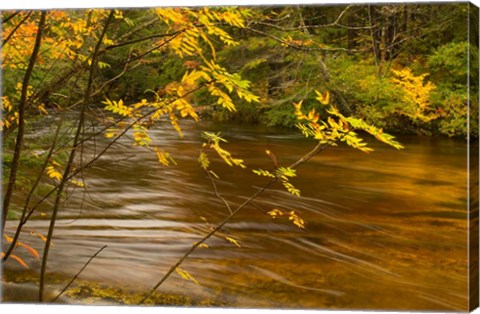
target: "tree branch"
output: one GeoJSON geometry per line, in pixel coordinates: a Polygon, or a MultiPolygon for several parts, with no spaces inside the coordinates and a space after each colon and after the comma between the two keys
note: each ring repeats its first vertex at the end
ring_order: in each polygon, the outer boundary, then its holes
{"type": "Polygon", "coordinates": [[[28,88],[31,76],[32,76],[34,66],[36,62],[41,43],[46,17],[46,11],[42,11],[39,22],[34,46],[22,84],[21,96],[18,108],[18,130],[10,174],[7,189],[4,197],[2,219],[2,223],[0,233],[3,234],[12,195],[16,184],[17,174],[24,139],[25,117],[25,109],[27,104],[28,88]]]}
{"type": "Polygon", "coordinates": [[[83,271],[91,262],[93,259],[97,257],[97,255],[107,247],[107,245],[104,245],[103,247],[98,250],[95,254],[90,257],[90,258],[83,266],[68,283],[59,293],[59,294],[50,301],[50,303],[54,303],[69,287],[79,276],[83,271]]]}
{"type": "Polygon", "coordinates": [[[43,295],[45,280],[46,268],[50,246],[56,222],[56,218],[59,208],[63,190],[68,179],[67,179],[73,166],[74,157],[79,145],[79,141],[85,118],[86,108],[90,100],[94,76],[98,61],[97,56],[104,37],[114,15],[114,10],[111,10],[103,29],[94,49],[91,62],[89,77],[85,92],[84,104],[81,110],[76,133],[74,138],[72,147],[67,164],[57,190],[48,232],[42,259],[39,288],[39,301],[43,302],[43,295]]]}
{"type": "Polygon", "coordinates": [[[128,45],[144,41],[151,39],[168,37],[177,35],[177,34],[182,32],[185,30],[181,30],[170,33],[158,34],[156,34],[152,35],[127,41],[115,44],[110,45],[104,48],[105,50],[109,50],[127,45],[128,45]]]}
{"type": "MultiPolygon", "coordinates": [[[[117,142],[121,138],[135,125],[139,122],[148,117],[152,115],[159,110],[158,108],[147,112],[132,122],[108,144],[94,157],[88,162],[81,167],[76,168],[66,179],[67,182],[84,170],[89,168],[117,142]]],[[[31,207],[25,219],[21,223],[21,227],[25,224],[38,207],[39,206],[58,190],[59,186],[55,186],[31,207]]],[[[212,82],[207,82],[187,92],[181,97],[176,98],[165,104],[168,105],[180,99],[188,96],[199,90],[212,82]]],[[[107,126],[95,134],[80,141],[77,143],[80,145],[102,133],[107,129],[111,127],[111,126],[107,126]]]]}
{"type": "Polygon", "coordinates": [[[11,19],[15,17],[17,15],[23,11],[15,11],[15,12],[8,16],[2,20],[2,24],[6,23],[11,19]]]}
{"type": "Polygon", "coordinates": [[[370,50],[363,49],[365,50],[356,49],[338,48],[329,48],[309,47],[296,45],[282,39],[276,36],[260,30],[250,27],[247,26],[245,29],[249,30],[255,33],[257,33],[275,40],[276,41],[288,47],[307,52],[317,51],[326,52],[344,51],[345,52],[367,52],[370,50]]]}
{"type": "Polygon", "coordinates": [[[63,116],[58,126],[53,139],[52,144],[46,157],[39,174],[35,182],[31,188],[25,200],[21,218],[20,218],[18,226],[17,226],[15,234],[11,243],[2,260],[5,262],[8,258],[16,246],[19,237],[23,226],[28,219],[25,219],[27,216],[28,205],[33,194],[41,180],[42,177],[47,167],[51,157],[53,154],[61,128],[63,121],[63,116]]]}
{"type": "MultiPolygon", "coordinates": [[[[5,40],[2,41],[4,42],[0,42],[0,49],[10,40],[13,35],[24,22],[29,18],[33,11],[29,11],[27,15],[19,22],[5,39],[5,40]]],[[[5,21],[4,22],[5,24],[5,21]]]]}
{"type": "MultiPolygon", "coordinates": [[[[259,190],[235,209],[234,211],[207,234],[202,238],[198,241],[194,243],[188,251],[181,257],[178,260],[174,265],[172,265],[168,271],[140,301],[139,304],[142,304],[151,297],[151,296],[158,288],[164,282],[168,279],[173,272],[183,263],[186,258],[190,255],[203,243],[216,233],[226,224],[234,217],[235,217],[237,213],[263,193],[273,184],[279,180],[279,176],[277,176],[269,181],[259,190]]],[[[312,150],[303,156],[298,160],[290,165],[290,168],[295,168],[303,164],[312,158],[316,155],[324,150],[331,145],[331,143],[323,144],[319,142],[312,150]]]]}

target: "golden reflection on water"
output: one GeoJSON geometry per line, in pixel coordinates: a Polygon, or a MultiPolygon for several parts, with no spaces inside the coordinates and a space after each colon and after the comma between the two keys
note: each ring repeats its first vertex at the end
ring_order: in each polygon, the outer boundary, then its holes
{"type": "MultiPolygon", "coordinates": [[[[407,148],[402,152],[374,143],[375,152],[368,155],[342,147],[327,150],[298,170],[298,177],[291,182],[302,191],[303,198],[291,197],[280,185],[273,187],[243,211],[223,229],[221,235],[207,241],[209,248],[199,249],[181,266],[199,281],[200,285],[172,276],[159,291],[189,296],[194,303],[238,307],[277,308],[420,310],[450,310],[465,311],[467,307],[467,182],[466,145],[460,141],[415,137],[399,138],[407,148]],[[306,222],[306,230],[298,229],[287,221],[275,221],[258,209],[265,212],[273,208],[296,211],[306,222]],[[239,240],[240,249],[224,239],[225,234],[239,240]]],[[[130,155],[129,162],[107,163],[90,171],[90,189],[88,206],[79,213],[80,194],[74,197],[58,224],[50,265],[51,269],[70,277],[100,245],[110,245],[82,274],[83,279],[144,291],[150,288],[190,246],[227,215],[227,211],[215,196],[208,181],[196,163],[199,143],[191,128],[190,141],[172,143],[166,148],[180,165],[165,169],[156,165],[155,157],[147,152],[118,147],[109,157],[114,161],[116,156],[130,155]]],[[[229,140],[228,149],[253,169],[271,167],[264,152],[266,148],[273,151],[282,165],[287,165],[312,148],[312,143],[287,133],[267,132],[246,127],[223,127],[229,140]]],[[[242,202],[256,191],[264,181],[250,172],[216,164],[213,168],[222,178],[217,183],[222,194],[234,205],[242,202]]],[[[154,140],[162,142],[171,135],[170,130],[159,129],[153,136],[154,140]]],[[[46,221],[35,220],[29,226],[39,231],[46,227],[46,221]]],[[[6,276],[15,272],[15,265],[6,263],[6,276]]],[[[41,243],[28,239],[40,248],[41,243]]],[[[213,124],[212,129],[222,128],[213,124]]]]}

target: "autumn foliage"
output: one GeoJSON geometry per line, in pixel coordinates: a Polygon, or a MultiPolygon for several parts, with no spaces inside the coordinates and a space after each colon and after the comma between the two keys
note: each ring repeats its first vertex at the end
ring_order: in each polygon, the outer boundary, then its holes
{"type": "MultiPolygon", "coordinates": [[[[340,20],[347,14],[351,21],[365,21],[365,11],[348,8],[331,10],[336,19],[322,25],[312,24],[323,16],[320,10],[294,7],[266,9],[242,7],[190,8],[111,9],[28,11],[4,11],[1,50],[3,78],[1,105],[3,114],[0,123],[3,140],[5,194],[2,233],[5,240],[2,256],[4,262],[11,258],[25,268],[31,267],[25,261],[26,254],[41,261],[40,301],[42,297],[49,252],[58,212],[76,189],[87,191],[89,187],[85,170],[94,166],[109,149],[121,139],[128,138],[135,149],[148,149],[158,162],[160,168],[178,164],[165,146],[154,144],[149,134],[158,124],[167,121],[180,138],[184,137],[180,121],[184,119],[198,121],[204,117],[221,120],[252,116],[252,121],[298,128],[303,135],[312,140],[313,150],[291,165],[279,164],[274,152],[266,150],[266,166],[261,169],[251,169],[266,185],[235,209],[217,190],[215,181],[223,175],[211,170],[215,159],[233,167],[248,168],[243,159],[228,150],[228,139],[218,133],[202,132],[203,144],[198,149],[199,168],[205,172],[206,179],[227,209],[227,218],[191,247],[156,285],[152,292],[172,273],[201,285],[181,264],[197,248],[209,248],[205,241],[217,233],[234,249],[243,246],[240,240],[220,228],[271,185],[277,184],[293,196],[301,197],[301,187],[295,186],[296,168],[331,146],[345,145],[366,153],[373,151],[364,138],[368,136],[397,149],[404,148],[389,132],[402,122],[413,125],[417,133],[464,135],[466,114],[460,107],[464,100],[461,86],[446,85],[441,71],[449,66],[443,58],[445,54],[463,53],[462,47],[444,51],[439,43],[434,57],[430,57],[432,75],[401,60],[399,45],[409,41],[406,37],[399,44],[392,38],[378,38],[375,25],[352,29],[340,20]],[[49,220],[48,234],[40,234],[32,230],[30,234],[43,240],[45,247],[39,250],[20,240],[20,235],[32,217],[49,220]],[[36,123],[48,123],[52,131],[37,142],[25,141],[29,128],[36,123]],[[13,234],[4,231],[7,220],[16,225],[13,234]]],[[[308,225],[296,208],[283,208],[279,205],[265,213],[272,219],[285,221],[300,229],[308,225]]],[[[380,22],[381,12],[373,10],[380,22]]],[[[421,27],[413,24],[411,33],[421,27]]],[[[426,59],[414,64],[428,63],[426,59]]],[[[407,36],[406,30],[398,35],[407,36]]]]}

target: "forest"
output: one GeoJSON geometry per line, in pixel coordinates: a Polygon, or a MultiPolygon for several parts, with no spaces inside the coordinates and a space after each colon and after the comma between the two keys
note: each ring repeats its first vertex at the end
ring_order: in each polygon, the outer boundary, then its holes
{"type": "MultiPolygon", "coordinates": [[[[369,157],[379,149],[394,158],[411,158],[403,151],[422,142],[444,154],[454,146],[454,167],[462,164],[461,145],[478,137],[478,109],[478,12],[469,3],[401,3],[379,4],[155,8],[2,11],[1,71],[2,193],[2,262],[6,301],[54,302],[70,298],[69,302],[178,305],[277,306],[236,296],[224,301],[220,296],[224,288],[197,291],[194,298],[177,293],[184,285],[201,286],[204,273],[187,263],[218,249],[206,260],[225,257],[232,265],[244,261],[235,254],[222,251],[248,248],[250,229],[239,232],[227,228],[249,208],[263,215],[250,221],[251,228],[263,218],[289,226],[288,237],[326,222],[316,220],[291,197],[313,202],[311,182],[338,182],[325,188],[335,192],[345,186],[340,179],[327,175],[315,177],[304,174],[304,185],[298,183],[300,168],[315,162],[318,155],[337,160],[361,158],[344,151],[347,147],[369,157]],[[146,221],[184,224],[166,227],[166,232],[188,233],[181,244],[169,243],[173,250],[160,261],[151,256],[147,265],[131,247],[120,247],[108,230],[123,230],[122,241],[141,241],[142,236],[128,237],[133,228],[119,208],[141,206],[134,200],[151,185],[158,189],[151,203],[166,207],[178,202],[175,219],[169,211],[156,212],[136,211],[146,221]],[[132,294],[94,280],[102,270],[95,262],[107,269],[113,260],[125,258],[123,251],[137,258],[130,261],[139,267],[139,282],[155,279],[132,294]],[[104,233],[90,239],[89,234],[104,226],[85,225],[77,237],[69,226],[97,219],[108,223],[104,233]],[[9,297],[9,287],[31,282],[31,296],[25,292],[9,297]],[[78,250],[78,259],[67,269],[62,269],[62,262],[78,250]],[[162,291],[165,281],[175,276],[181,280],[162,291]],[[243,180],[250,186],[237,195],[236,184],[243,180]],[[241,138],[255,137],[259,144],[241,142],[241,138]],[[160,200],[163,189],[172,189],[172,195],[160,200]],[[144,182],[155,172],[155,183],[144,182]],[[191,198],[193,204],[184,205],[181,200],[191,198]],[[124,201],[131,189],[136,196],[124,201]],[[184,215],[185,208],[200,208],[184,215]],[[152,273],[146,276],[144,268],[152,267],[152,273]],[[241,178],[245,170],[254,177],[241,178]],[[193,188],[192,177],[201,184],[193,188]],[[200,226],[185,227],[193,221],[200,226]]],[[[319,302],[308,300],[297,306],[312,308],[369,308],[364,304],[343,299],[322,280],[297,284],[275,273],[270,266],[251,266],[270,280],[323,295],[319,302]],[[323,288],[310,287],[320,282],[323,288]]],[[[442,200],[429,224],[448,229],[443,235],[451,242],[465,228],[464,197],[456,195],[451,201],[442,200]]],[[[464,309],[464,304],[449,295],[444,302],[431,296],[440,293],[429,286],[423,299],[404,306],[409,309],[464,309]]],[[[344,254],[330,259],[373,268],[377,264],[344,254]]],[[[415,184],[426,184],[436,196],[444,181],[433,183],[422,177],[415,184]]],[[[458,260],[447,260],[451,271],[464,275],[464,265],[458,260]]],[[[417,177],[429,163],[425,162],[405,171],[417,177]]],[[[388,229],[393,223],[373,214],[376,223],[388,229]]],[[[464,183],[453,169],[443,179],[464,183]]],[[[384,175],[364,180],[393,183],[384,175]]],[[[407,190],[407,181],[396,186],[400,194],[407,190]]],[[[453,242],[440,250],[461,250],[453,242]]],[[[429,258],[435,257],[438,251],[428,246],[429,258]]],[[[399,266],[382,265],[387,277],[390,269],[399,266]]],[[[403,251],[415,257],[413,246],[403,251]]],[[[277,238],[276,231],[268,231],[269,238],[277,238]]],[[[460,287],[465,283],[460,279],[451,286],[460,287]]],[[[395,284],[387,298],[395,298],[395,284]]],[[[376,304],[397,309],[402,305],[376,304]]],[[[147,244],[140,249],[151,254],[147,244]]],[[[319,243],[308,242],[313,250],[319,243]]],[[[299,244],[289,242],[296,251],[299,244]]]]}

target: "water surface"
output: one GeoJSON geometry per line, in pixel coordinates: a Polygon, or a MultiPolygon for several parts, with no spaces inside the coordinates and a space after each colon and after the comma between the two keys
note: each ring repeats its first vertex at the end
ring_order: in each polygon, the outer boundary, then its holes
{"type": "MultiPolygon", "coordinates": [[[[303,193],[301,198],[290,195],[280,184],[274,186],[244,209],[215,236],[207,241],[208,248],[199,248],[182,265],[200,284],[185,280],[175,273],[160,287],[159,292],[186,295],[194,300],[208,300],[209,304],[234,307],[283,308],[425,310],[467,310],[467,155],[465,143],[456,139],[416,137],[399,137],[406,148],[402,152],[370,140],[374,153],[366,154],[341,146],[328,149],[298,169],[298,176],[290,181],[303,193]],[[305,222],[305,229],[298,228],[284,217],[273,219],[266,212],[275,208],[288,212],[295,211],[305,222]],[[240,247],[226,240],[227,236],[237,240],[240,247]]],[[[167,122],[151,131],[152,143],[166,150],[175,158],[177,165],[162,168],[152,151],[132,146],[128,138],[114,146],[85,176],[88,192],[78,188],[65,203],[59,215],[48,265],[49,271],[72,277],[101,246],[109,245],[82,273],[80,278],[136,291],[148,291],[191,246],[230,213],[216,196],[209,180],[197,162],[201,141],[200,130],[220,131],[229,142],[223,145],[236,157],[244,159],[248,170],[225,166],[218,158],[212,158],[212,169],[221,177],[216,183],[220,192],[234,208],[246,200],[268,181],[252,173],[250,169],[273,168],[265,148],[274,153],[280,165],[287,166],[314,147],[314,143],[291,131],[239,125],[184,122],[185,139],[180,139],[167,122]]],[[[39,214],[27,224],[22,239],[41,250],[42,242],[31,231],[46,233],[47,221],[39,214]]],[[[10,259],[5,265],[6,275],[18,267],[10,259]]],[[[16,222],[8,222],[6,231],[13,231],[16,222]]],[[[32,259],[28,261],[34,270],[40,263],[32,259]]]]}

